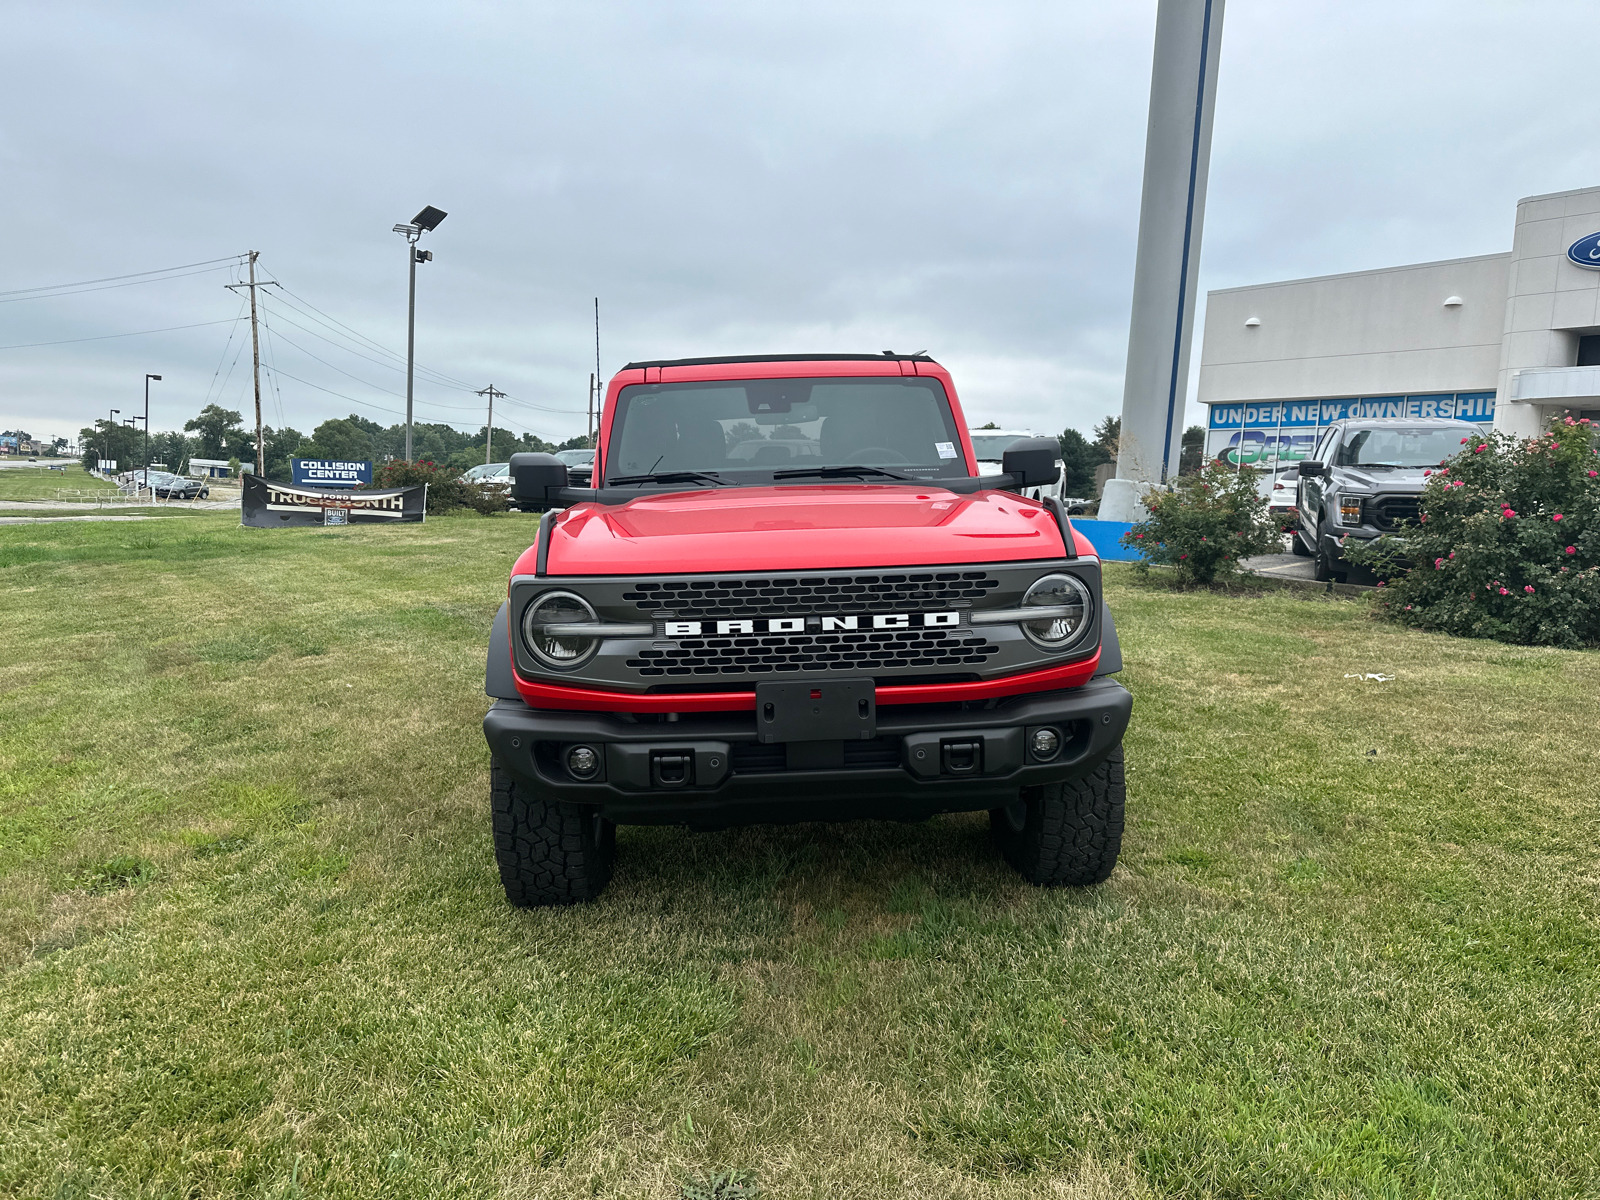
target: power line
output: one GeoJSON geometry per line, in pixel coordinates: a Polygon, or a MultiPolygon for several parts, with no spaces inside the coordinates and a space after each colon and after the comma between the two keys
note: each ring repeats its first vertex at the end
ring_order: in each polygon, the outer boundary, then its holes
{"type": "Polygon", "coordinates": [[[46,342],[0,346],[0,350],[41,347],[153,334],[223,324],[235,323],[244,318],[237,318],[204,322],[150,330],[83,338],[67,339],[46,342]]]}
{"type": "Polygon", "coordinates": [[[227,266],[214,266],[197,270],[142,279],[136,279],[120,283],[109,283],[94,287],[82,287],[30,295],[10,295],[0,300],[0,304],[39,299],[54,298],[120,288],[142,284],[169,281],[229,269],[227,266]]]}
{"type": "Polygon", "coordinates": [[[129,274],[56,285],[0,291],[0,297],[18,295],[31,292],[40,292],[79,287],[136,278],[140,276],[164,274],[168,272],[188,270],[192,268],[210,266],[214,264],[235,262],[244,256],[235,254],[224,258],[129,274]]]}

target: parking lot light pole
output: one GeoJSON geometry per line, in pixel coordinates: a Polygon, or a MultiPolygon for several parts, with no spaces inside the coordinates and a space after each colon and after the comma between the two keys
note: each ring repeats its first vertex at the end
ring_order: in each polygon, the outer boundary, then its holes
{"type": "Polygon", "coordinates": [[[158,381],[162,379],[162,375],[146,373],[145,378],[145,409],[143,418],[144,422],[144,467],[144,485],[148,489],[149,453],[149,384],[152,379],[158,381]]]}
{"type": "MultiPolygon", "coordinates": [[[[111,456],[111,449],[112,445],[111,432],[115,426],[114,416],[120,414],[120,410],[114,408],[109,410],[107,425],[106,444],[106,450],[105,459],[109,460],[111,456]]],[[[102,465],[100,473],[104,474],[104,468],[102,465]]]]}
{"type": "Polygon", "coordinates": [[[416,244],[422,233],[433,230],[446,217],[447,213],[431,205],[421,210],[410,223],[393,225],[393,231],[405,237],[408,249],[409,287],[408,314],[405,461],[412,462],[413,450],[414,321],[415,315],[416,267],[418,263],[432,260],[432,252],[417,249],[416,244]]]}

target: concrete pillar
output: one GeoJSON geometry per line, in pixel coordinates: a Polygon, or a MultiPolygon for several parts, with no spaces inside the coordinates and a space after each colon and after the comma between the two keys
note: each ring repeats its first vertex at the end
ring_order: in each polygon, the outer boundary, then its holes
{"type": "Polygon", "coordinates": [[[1102,519],[1134,520],[1143,514],[1139,499],[1148,487],[1177,474],[1180,454],[1223,17],[1224,0],[1159,0],[1157,17],[1140,220],[1117,476],[1107,484],[1100,512],[1102,519]]]}

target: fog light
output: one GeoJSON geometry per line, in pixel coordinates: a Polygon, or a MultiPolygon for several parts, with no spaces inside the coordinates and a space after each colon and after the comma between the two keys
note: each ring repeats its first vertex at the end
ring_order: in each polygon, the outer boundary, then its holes
{"type": "Polygon", "coordinates": [[[581,779],[593,776],[599,768],[599,757],[593,749],[586,746],[578,746],[569,750],[566,757],[566,765],[572,775],[581,779]]]}
{"type": "Polygon", "coordinates": [[[1047,759],[1053,757],[1058,751],[1060,747],[1060,737],[1054,729],[1037,729],[1033,734],[1031,740],[1031,749],[1034,756],[1040,759],[1047,759]]]}

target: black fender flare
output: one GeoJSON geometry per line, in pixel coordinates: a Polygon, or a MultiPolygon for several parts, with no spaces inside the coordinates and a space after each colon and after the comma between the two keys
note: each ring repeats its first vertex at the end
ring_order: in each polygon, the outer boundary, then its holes
{"type": "Polygon", "coordinates": [[[484,690],[487,696],[499,699],[520,700],[520,696],[515,686],[511,657],[508,600],[501,604],[494,620],[488,647],[484,690]]]}
{"type": "Polygon", "coordinates": [[[1123,669],[1123,664],[1119,641],[1112,615],[1109,609],[1103,607],[1101,615],[1102,628],[1101,633],[1100,658],[1095,673],[1095,678],[1119,672],[1123,669]]]}

